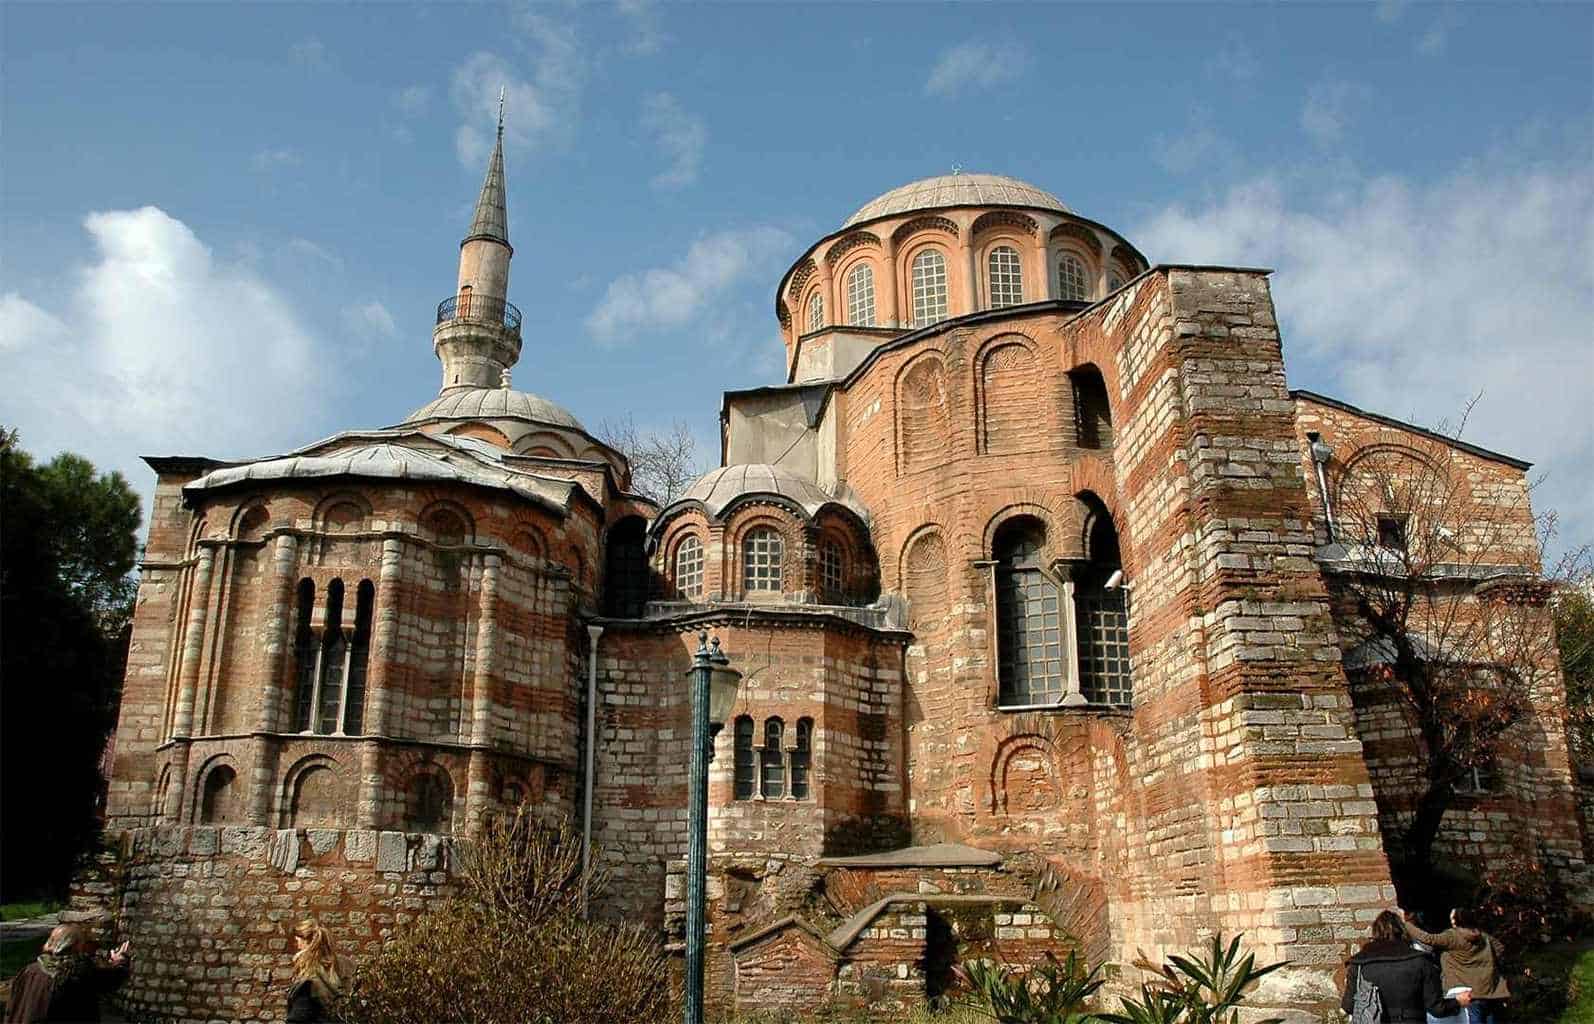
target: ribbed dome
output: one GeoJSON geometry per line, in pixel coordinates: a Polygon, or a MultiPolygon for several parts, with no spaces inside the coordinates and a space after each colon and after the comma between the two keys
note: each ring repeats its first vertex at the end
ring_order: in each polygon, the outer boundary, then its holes
{"type": "Polygon", "coordinates": [[[511,417],[584,431],[584,427],[569,411],[538,395],[501,388],[461,388],[452,389],[409,415],[404,422],[412,423],[434,418],[457,419],[489,419],[499,417],[511,417]]]}
{"type": "Polygon", "coordinates": [[[728,508],[742,499],[756,495],[773,495],[795,504],[811,517],[827,504],[835,503],[850,509],[867,523],[867,510],[849,492],[839,497],[829,493],[814,482],[783,468],[767,464],[740,464],[715,469],[697,480],[674,504],[689,501],[700,502],[711,517],[720,518],[728,508]]]}
{"type": "Polygon", "coordinates": [[[958,206],[1018,206],[1045,209],[1065,213],[1070,211],[1057,197],[1023,181],[999,175],[959,173],[923,179],[894,189],[870,201],[845,221],[843,227],[918,210],[958,206]]]}

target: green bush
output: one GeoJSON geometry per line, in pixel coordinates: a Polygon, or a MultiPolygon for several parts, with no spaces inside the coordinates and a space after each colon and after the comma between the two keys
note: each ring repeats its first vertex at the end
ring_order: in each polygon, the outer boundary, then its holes
{"type": "Polygon", "coordinates": [[[667,962],[656,938],[639,928],[580,920],[581,840],[568,826],[541,827],[523,807],[518,813],[488,822],[479,838],[459,846],[461,896],[423,915],[393,938],[374,959],[362,965],[340,1013],[353,1024],[435,1024],[438,1020],[479,1024],[554,1024],[571,1021],[603,1021],[615,1024],[651,1024],[668,1018],[674,1004],[667,962]]]}
{"type": "Polygon", "coordinates": [[[1004,1024],[1089,1024],[1097,1018],[1085,1008],[1106,980],[1100,977],[1102,966],[1088,968],[1076,951],[1071,950],[1065,962],[1048,953],[1046,962],[1025,972],[987,960],[972,960],[953,968],[955,980],[966,992],[962,1002],[976,1011],[1004,1024]]]}

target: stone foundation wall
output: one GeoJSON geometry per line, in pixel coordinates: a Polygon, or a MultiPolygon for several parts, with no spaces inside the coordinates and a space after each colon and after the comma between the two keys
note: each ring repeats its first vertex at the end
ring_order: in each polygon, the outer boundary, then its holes
{"type": "Polygon", "coordinates": [[[254,827],[160,826],[115,833],[100,872],[84,876],[73,902],[73,914],[103,928],[106,942],[132,940],[135,966],[118,998],[128,1016],[183,1022],[224,1020],[258,1022],[281,1021],[291,976],[291,929],[300,918],[312,914],[329,928],[341,952],[357,959],[375,954],[387,938],[454,892],[452,839],[433,835],[333,829],[276,830],[254,827]]]}

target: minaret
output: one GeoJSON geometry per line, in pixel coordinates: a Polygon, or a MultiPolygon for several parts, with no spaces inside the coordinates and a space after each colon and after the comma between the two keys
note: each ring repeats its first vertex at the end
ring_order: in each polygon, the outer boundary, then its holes
{"type": "Polygon", "coordinates": [[[496,142],[470,227],[460,246],[458,279],[455,296],[440,305],[434,335],[434,349],[443,366],[442,392],[457,388],[495,388],[505,386],[509,369],[519,358],[521,343],[519,310],[506,301],[512,247],[508,241],[503,160],[504,95],[501,89],[496,142]]]}

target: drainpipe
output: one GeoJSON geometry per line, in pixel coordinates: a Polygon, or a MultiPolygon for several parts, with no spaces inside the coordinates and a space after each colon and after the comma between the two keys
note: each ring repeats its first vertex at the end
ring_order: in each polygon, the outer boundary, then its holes
{"type": "Polygon", "coordinates": [[[582,860],[582,919],[589,919],[593,795],[595,776],[595,763],[598,641],[604,631],[604,626],[588,625],[589,645],[589,664],[586,706],[585,755],[585,779],[583,791],[582,860]]]}
{"type": "Polygon", "coordinates": [[[1325,466],[1332,457],[1334,448],[1321,440],[1321,434],[1315,431],[1307,433],[1321,499],[1324,507],[1327,533],[1327,541],[1331,544],[1335,542],[1335,528],[1332,504],[1326,487],[1325,466]]]}

